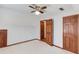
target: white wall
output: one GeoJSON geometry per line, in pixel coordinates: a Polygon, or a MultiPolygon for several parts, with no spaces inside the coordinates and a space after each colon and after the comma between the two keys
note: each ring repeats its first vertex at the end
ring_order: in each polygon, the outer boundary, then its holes
{"type": "Polygon", "coordinates": [[[0,8],[0,29],[7,29],[8,31],[8,45],[18,42],[32,39],[36,38],[40,39],[40,20],[43,20],[49,18],[51,17],[47,15],[49,14],[45,14],[37,16],[33,14],[30,14],[30,15],[27,13],[25,13],[25,14],[21,12],[21,14],[19,11],[10,9],[8,8],[0,8]]]}
{"type": "Polygon", "coordinates": [[[32,39],[37,38],[35,32],[36,31],[34,23],[36,22],[34,20],[36,19],[32,16],[30,16],[27,14],[28,15],[20,13],[17,11],[12,10],[4,8],[0,8],[0,29],[7,29],[8,31],[8,45],[11,44],[18,42],[32,39]]]}
{"type": "Polygon", "coordinates": [[[54,18],[53,16],[54,22],[54,45],[56,45],[62,47],[62,17],[58,15],[57,14],[54,18]]]}
{"type": "Polygon", "coordinates": [[[62,47],[63,47],[63,19],[61,19],[65,16],[73,15],[78,14],[79,14],[79,11],[76,11],[79,9],[75,10],[71,10],[63,12],[60,13],[53,16],[54,22],[54,45],[56,45],[62,47]]]}

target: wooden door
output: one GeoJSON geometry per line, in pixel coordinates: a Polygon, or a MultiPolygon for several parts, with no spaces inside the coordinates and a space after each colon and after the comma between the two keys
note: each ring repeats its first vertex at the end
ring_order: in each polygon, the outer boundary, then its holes
{"type": "Polygon", "coordinates": [[[44,40],[44,22],[42,21],[40,21],[40,38],[43,42],[44,40]]]}
{"type": "Polygon", "coordinates": [[[63,20],[63,48],[72,52],[78,53],[77,52],[77,24],[78,20],[77,22],[77,16],[67,16],[69,17],[64,17],[63,20]]]}
{"type": "Polygon", "coordinates": [[[47,20],[46,23],[46,42],[50,45],[54,44],[53,43],[52,35],[53,36],[52,34],[53,32],[52,26],[53,24],[52,20],[47,20]]]}
{"type": "Polygon", "coordinates": [[[7,30],[0,30],[0,48],[8,46],[7,45],[7,30]]]}
{"type": "Polygon", "coordinates": [[[52,34],[53,32],[52,26],[53,24],[52,20],[44,20],[40,22],[40,29],[41,31],[40,32],[41,40],[49,44],[50,45],[54,44],[53,43],[52,35],[53,36],[52,34]],[[44,32],[45,32],[45,33],[44,34],[44,32]],[[46,35],[46,36],[45,37],[45,35],[46,35]]]}

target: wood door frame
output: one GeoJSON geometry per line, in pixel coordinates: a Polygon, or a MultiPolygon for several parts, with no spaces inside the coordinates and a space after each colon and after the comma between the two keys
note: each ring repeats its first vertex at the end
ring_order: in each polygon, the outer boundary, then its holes
{"type": "MultiPolygon", "coordinates": [[[[53,43],[53,29],[54,25],[53,24],[53,20],[51,19],[45,19],[47,20],[41,20],[40,22],[44,21],[42,22],[47,21],[52,21],[52,22],[51,26],[52,24],[51,29],[52,30],[51,33],[52,31],[51,37],[52,41],[51,44],[52,47],[53,43]]],[[[41,25],[40,27],[40,40],[41,38],[41,25]]]]}

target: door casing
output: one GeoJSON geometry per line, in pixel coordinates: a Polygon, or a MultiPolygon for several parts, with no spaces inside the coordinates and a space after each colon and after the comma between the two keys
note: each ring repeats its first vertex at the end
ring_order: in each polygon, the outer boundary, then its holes
{"type": "Polygon", "coordinates": [[[48,44],[52,46],[53,44],[53,23],[52,19],[47,19],[49,20],[44,20],[40,21],[40,39],[48,44]],[[45,33],[44,32],[45,28],[46,30],[46,36],[44,36],[45,33]],[[43,27],[45,26],[44,22],[46,22],[46,28],[43,27]],[[46,37],[46,38],[45,39],[45,37],[46,37]]]}

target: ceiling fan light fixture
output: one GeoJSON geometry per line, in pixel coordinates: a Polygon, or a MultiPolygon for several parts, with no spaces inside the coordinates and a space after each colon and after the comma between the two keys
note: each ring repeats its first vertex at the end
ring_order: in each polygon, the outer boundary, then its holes
{"type": "Polygon", "coordinates": [[[36,10],[35,15],[39,15],[40,13],[41,12],[37,11],[36,10]]]}

